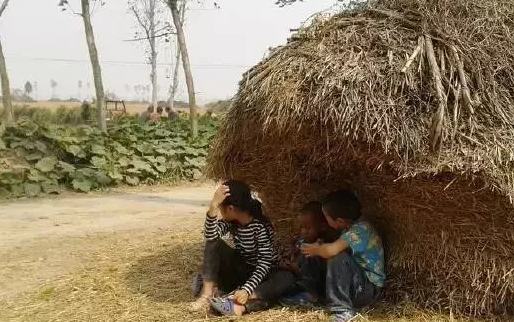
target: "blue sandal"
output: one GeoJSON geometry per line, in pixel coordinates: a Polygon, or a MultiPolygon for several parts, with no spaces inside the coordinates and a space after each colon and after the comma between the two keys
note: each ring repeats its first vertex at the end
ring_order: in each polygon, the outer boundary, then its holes
{"type": "Polygon", "coordinates": [[[234,300],[226,297],[224,298],[213,298],[210,300],[211,304],[211,307],[217,312],[223,315],[228,316],[232,316],[236,315],[234,311],[234,307],[235,303],[234,300]]]}

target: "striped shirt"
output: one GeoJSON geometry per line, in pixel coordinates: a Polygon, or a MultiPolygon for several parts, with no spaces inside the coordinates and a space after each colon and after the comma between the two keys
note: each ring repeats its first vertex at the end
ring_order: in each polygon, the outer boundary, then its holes
{"type": "Polygon", "coordinates": [[[278,263],[278,254],[275,248],[274,241],[274,232],[272,226],[255,219],[252,222],[245,226],[233,224],[207,216],[205,223],[205,228],[204,233],[207,241],[214,241],[231,232],[234,238],[235,249],[240,253],[247,264],[254,268],[253,273],[241,288],[252,294],[256,287],[263,282],[272,269],[277,267],[278,263]]]}

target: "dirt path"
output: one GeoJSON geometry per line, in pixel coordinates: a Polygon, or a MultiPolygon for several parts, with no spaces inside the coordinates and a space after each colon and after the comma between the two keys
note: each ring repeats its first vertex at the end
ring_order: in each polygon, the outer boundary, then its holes
{"type": "Polygon", "coordinates": [[[91,196],[74,196],[51,199],[41,199],[0,204],[0,271],[0,298],[13,298],[25,292],[31,291],[69,274],[75,270],[87,266],[89,256],[113,240],[112,236],[118,235],[114,240],[135,234],[152,234],[160,230],[179,231],[201,220],[213,188],[209,184],[196,187],[174,188],[158,193],[149,191],[91,196]]]}

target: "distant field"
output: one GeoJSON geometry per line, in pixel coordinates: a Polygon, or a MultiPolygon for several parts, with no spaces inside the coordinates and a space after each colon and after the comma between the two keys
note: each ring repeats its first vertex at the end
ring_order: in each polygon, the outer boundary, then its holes
{"type": "MultiPolygon", "coordinates": [[[[59,102],[41,101],[36,102],[14,102],[14,106],[27,106],[37,108],[44,108],[54,110],[59,108],[63,106],[69,108],[80,108],[82,103],[76,102],[59,102]]],[[[148,103],[126,103],[127,114],[132,114],[141,113],[145,111],[148,106],[148,103]]],[[[176,109],[184,112],[186,112],[189,110],[186,108],[178,108],[176,109]]],[[[110,107],[114,108],[114,104],[109,104],[110,107]]],[[[0,101],[0,107],[4,107],[3,106],[0,101]]],[[[199,107],[199,111],[203,109],[202,107],[199,107]]]]}
{"type": "MultiPolygon", "coordinates": [[[[24,103],[15,102],[14,105],[25,105],[36,108],[45,108],[54,110],[62,106],[69,108],[80,108],[82,103],[76,102],[58,102],[40,101],[38,102],[24,103]]],[[[130,114],[134,114],[143,112],[147,108],[147,104],[126,104],[127,112],[130,114]]]]}

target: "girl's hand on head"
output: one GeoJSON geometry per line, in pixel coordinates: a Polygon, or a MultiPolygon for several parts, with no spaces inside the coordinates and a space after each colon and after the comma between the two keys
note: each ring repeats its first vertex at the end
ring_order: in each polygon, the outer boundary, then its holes
{"type": "Polygon", "coordinates": [[[222,185],[221,186],[217,188],[211,201],[210,207],[209,210],[210,215],[214,217],[215,215],[216,209],[217,211],[221,204],[229,195],[230,197],[230,190],[228,186],[222,185]]]}

